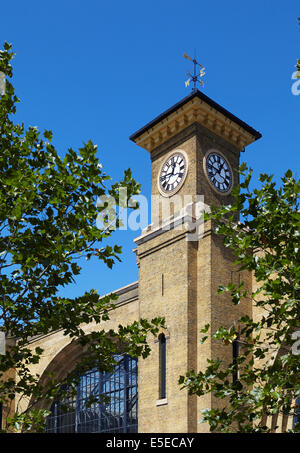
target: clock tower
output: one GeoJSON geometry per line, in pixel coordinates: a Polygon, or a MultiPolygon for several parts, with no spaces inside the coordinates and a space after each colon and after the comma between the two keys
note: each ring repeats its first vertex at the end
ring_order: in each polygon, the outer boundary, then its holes
{"type": "Polygon", "coordinates": [[[232,200],[232,190],[239,182],[238,170],[240,154],[245,147],[261,137],[260,133],[202,93],[196,90],[133,134],[129,138],[149,153],[151,160],[151,178],[152,182],[151,199],[151,223],[136,240],[136,252],[139,271],[139,317],[151,319],[156,316],[165,316],[167,329],[161,333],[163,341],[153,341],[151,356],[139,362],[139,432],[191,432],[204,431],[209,428],[197,422],[201,419],[201,410],[221,404],[211,396],[200,397],[190,396],[178,386],[178,378],[189,370],[199,371],[206,368],[207,359],[222,357],[231,362],[231,346],[225,347],[210,339],[200,346],[200,330],[209,323],[213,332],[221,325],[230,325],[243,314],[251,314],[251,304],[246,300],[236,307],[232,305],[230,297],[217,295],[218,285],[244,280],[246,285],[251,285],[251,276],[238,274],[233,266],[234,258],[223,245],[220,237],[214,235],[210,221],[203,223],[201,235],[190,235],[197,222],[197,204],[200,198],[205,209],[212,205],[229,204],[232,200]]]}

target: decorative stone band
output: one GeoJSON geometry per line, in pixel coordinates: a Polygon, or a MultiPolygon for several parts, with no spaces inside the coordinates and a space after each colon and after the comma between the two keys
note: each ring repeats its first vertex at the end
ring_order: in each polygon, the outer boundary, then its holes
{"type": "Polygon", "coordinates": [[[201,239],[201,237],[204,231],[204,223],[203,216],[204,212],[210,212],[210,208],[203,201],[195,203],[189,203],[181,209],[177,215],[171,216],[159,225],[151,224],[145,229],[142,231],[142,235],[133,240],[138,246],[160,235],[166,231],[183,228],[187,234],[187,240],[194,241],[201,239]]]}

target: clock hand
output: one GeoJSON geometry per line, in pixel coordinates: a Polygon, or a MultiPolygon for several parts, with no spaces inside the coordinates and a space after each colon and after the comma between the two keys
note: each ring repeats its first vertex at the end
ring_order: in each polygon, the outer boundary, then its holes
{"type": "Polygon", "coordinates": [[[225,162],[225,160],[222,165],[220,167],[218,171],[219,175],[221,171],[224,166],[225,162]]]}
{"type": "Polygon", "coordinates": [[[173,176],[175,176],[181,173],[181,172],[180,168],[179,170],[176,174],[175,172],[173,176]]]}
{"type": "Polygon", "coordinates": [[[165,177],[168,177],[168,179],[172,178],[170,177],[174,175],[174,171],[176,167],[176,163],[175,163],[173,164],[172,165],[172,172],[166,174],[165,177]]]}
{"type": "Polygon", "coordinates": [[[216,174],[218,169],[216,167],[215,168],[213,164],[209,163],[208,165],[211,169],[212,172],[214,170],[213,176],[215,176],[215,174],[216,174]]]}
{"type": "Polygon", "coordinates": [[[221,165],[219,169],[216,169],[215,174],[214,172],[214,177],[217,173],[223,180],[224,182],[225,178],[221,175],[221,172],[225,163],[225,160],[222,165],[221,165]]]}
{"type": "Polygon", "coordinates": [[[172,175],[173,177],[173,173],[168,173],[164,175],[160,178],[166,180],[168,178],[169,181],[172,175]]]}

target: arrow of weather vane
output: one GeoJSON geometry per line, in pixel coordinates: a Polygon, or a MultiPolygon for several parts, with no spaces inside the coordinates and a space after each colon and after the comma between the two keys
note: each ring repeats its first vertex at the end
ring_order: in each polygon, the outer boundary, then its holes
{"type": "Polygon", "coordinates": [[[192,58],[186,54],[184,52],[184,57],[194,63],[194,72],[193,76],[188,70],[187,73],[188,78],[185,82],[185,87],[189,86],[192,81],[194,85],[192,91],[192,92],[196,92],[197,90],[197,83],[199,83],[199,85],[204,87],[204,83],[201,79],[205,74],[205,68],[201,64],[196,61],[196,57],[192,58]],[[200,71],[197,75],[197,66],[201,67],[200,68],[200,71]]]}

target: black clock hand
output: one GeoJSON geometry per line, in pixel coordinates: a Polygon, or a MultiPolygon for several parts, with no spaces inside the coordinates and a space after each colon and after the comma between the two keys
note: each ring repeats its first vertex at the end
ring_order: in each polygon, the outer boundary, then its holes
{"type": "Polygon", "coordinates": [[[179,175],[181,172],[183,175],[183,171],[182,173],[180,169],[179,170],[176,174],[175,172],[173,176],[179,175]]]}
{"type": "Polygon", "coordinates": [[[166,180],[168,178],[169,181],[172,175],[173,177],[173,173],[168,173],[164,175],[160,178],[166,180]]]}
{"type": "Polygon", "coordinates": [[[166,175],[161,176],[161,180],[165,180],[167,177],[169,180],[172,175],[170,174],[164,174],[166,175]]]}
{"type": "Polygon", "coordinates": [[[213,176],[215,176],[217,172],[217,168],[216,167],[215,168],[213,164],[209,163],[208,162],[208,167],[212,168],[211,169],[212,172],[214,170],[213,176]]]}
{"type": "Polygon", "coordinates": [[[215,173],[214,176],[217,172],[218,174],[223,180],[224,182],[225,180],[225,179],[221,174],[221,172],[225,164],[225,160],[222,165],[220,167],[215,173]]]}
{"type": "Polygon", "coordinates": [[[173,164],[172,165],[172,172],[170,173],[168,173],[164,176],[167,177],[168,175],[168,179],[172,178],[170,177],[174,175],[174,171],[176,167],[176,163],[175,163],[173,164]]]}
{"type": "Polygon", "coordinates": [[[225,160],[222,165],[220,167],[218,171],[218,173],[219,175],[221,171],[224,166],[225,162],[225,160]]]}

